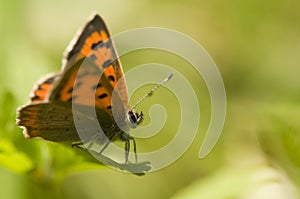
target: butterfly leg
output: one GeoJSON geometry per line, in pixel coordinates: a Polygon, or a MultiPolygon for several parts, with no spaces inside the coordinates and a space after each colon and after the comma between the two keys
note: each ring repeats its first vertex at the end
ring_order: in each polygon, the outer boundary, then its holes
{"type": "Polygon", "coordinates": [[[120,134],[118,133],[116,133],[114,134],[108,138],[106,139],[108,139],[104,146],[102,148],[99,153],[100,154],[107,148],[111,141],[112,140],[118,135],[120,134]]]}
{"type": "Polygon", "coordinates": [[[107,141],[100,151],[99,154],[103,154],[101,153],[107,148],[111,141],[110,140],[109,138],[107,141]]]}
{"type": "Polygon", "coordinates": [[[125,164],[129,163],[128,162],[128,160],[130,149],[130,140],[129,139],[125,141],[125,164]]]}
{"type": "Polygon", "coordinates": [[[133,142],[134,147],[133,148],[135,154],[135,158],[136,164],[138,162],[137,157],[136,143],[135,139],[132,137],[130,138],[133,142]]]}
{"type": "Polygon", "coordinates": [[[125,137],[123,134],[123,141],[125,141],[125,163],[128,163],[128,159],[130,150],[130,143],[131,139],[133,143],[133,148],[135,155],[135,160],[137,164],[137,153],[136,146],[136,142],[134,138],[127,134],[126,135],[125,137]]]}

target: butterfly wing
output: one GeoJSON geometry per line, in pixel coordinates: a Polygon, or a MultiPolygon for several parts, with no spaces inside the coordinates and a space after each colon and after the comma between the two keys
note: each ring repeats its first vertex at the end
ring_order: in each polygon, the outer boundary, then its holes
{"type": "Polygon", "coordinates": [[[105,75],[101,75],[106,72],[104,72],[89,58],[84,59],[80,60],[74,65],[72,67],[66,68],[62,75],[58,79],[55,83],[48,99],[51,102],[56,104],[63,103],[81,105],[92,107],[96,107],[96,109],[105,110],[108,114],[112,115],[112,106],[114,106],[117,114],[113,116],[120,121],[125,121],[126,109],[122,100],[118,93],[114,95],[114,100],[112,101],[113,90],[113,86],[110,82],[105,75]]]}
{"type": "Polygon", "coordinates": [[[58,76],[58,74],[50,74],[52,75],[47,75],[40,80],[38,82],[34,88],[30,95],[30,100],[31,102],[35,102],[44,101],[49,92],[53,87],[53,85],[58,76]]]}
{"type": "Polygon", "coordinates": [[[93,15],[84,28],[78,38],[74,39],[69,46],[64,62],[62,74],[59,79],[55,83],[54,88],[50,94],[49,101],[70,102],[83,105],[93,106],[99,109],[103,109],[112,114],[111,110],[113,105],[114,111],[114,116],[118,121],[116,122],[120,125],[125,126],[125,122],[126,112],[128,108],[128,103],[127,90],[123,73],[118,57],[109,33],[104,22],[99,15],[93,15]],[[112,105],[112,98],[114,89],[115,90],[114,99],[112,105]]]}
{"type": "MultiPolygon", "coordinates": [[[[127,91],[122,69],[112,42],[107,29],[103,21],[98,15],[94,15],[82,31],[77,40],[73,40],[71,43],[72,48],[67,51],[66,57],[63,63],[63,68],[61,73],[48,77],[41,82],[34,91],[32,97],[32,103],[19,109],[17,115],[18,125],[25,128],[24,133],[29,137],[42,137],[48,140],[63,142],[70,142],[79,141],[78,135],[75,130],[75,126],[73,120],[74,113],[72,115],[72,103],[84,107],[96,107],[97,118],[89,117],[91,115],[82,115],[83,108],[75,111],[79,118],[83,118],[81,123],[85,124],[93,123],[94,120],[98,120],[102,129],[108,134],[117,130],[113,127],[115,122],[112,117],[112,106],[116,107],[117,113],[114,118],[118,119],[117,123],[126,125],[125,122],[126,109],[128,105],[127,96],[127,91]],[[112,105],[112,93],[119,80],[116,98],[112,105]]],[[[88,129],[83,137],[91,139],[94,133],[95,126],[87,127],[83,124],[83,128],[88,129]]]]}
{"type": "Polygon", "coordinates": [[[71,42],[66,50],[65,54],[65,58],[63,61],[63,70],[69,67],[71,67],[81,59],[88,57],[92,59],[99,68],[104,71],[104,74],[114,88],[118,81],[118,86],[115,88],[119,94],[124,104],[124,106],[128,107],[128,97],[126,84],[122,67],[120,62],[109,32],[102,18],[97,14],[92,15],[82,31],[80,31],[78,36],[75,36],[71,42]]]}
{"type": "Polygon", "coordinates": [[[49,103],[45,103],[33,103],[18,109],[17,120],[17,124],[24,127],[23,133],[26,138],[33,137],[43,137],[44,139],[56,142],[75,142],[80,140],[78,136],[75,132],[73,118],[70,112],[67,107],[54,105],[49,103]]]}
{"type": "MultiPolygon", "coordinates": [[[[55,142],[64,142],[68,143],[87,142],[94,138],[95,135],[100,135],[97,126],[99,122],[104,125],[100,126],[102,127],[103,131],[108,131],[111,127],[108,125],[112,122],[108,120],[112,119],[108,114],[108,113],[102,110],[97,110],[98,114],[103,116],[100,118],[95,118],[90,116],[90,110],[85,106],[80,106],[75,110],[68,106],[46,102],[39,102],[37,103],[33,103],[18,109],[17,120],[17,125],[24,127],[24,136],[28,138],[35,137],[41,137],[47,140],[55,142]],[[73,121],[80,120],[82,124],[87,124],[85,125],[75,125],[73,121]],[[86,132],[79,137],[77,133],[79,131],[86,132]]],[[[103,136],[97,136],[97,142],[100,143],[104,142],[103,136]]]]}

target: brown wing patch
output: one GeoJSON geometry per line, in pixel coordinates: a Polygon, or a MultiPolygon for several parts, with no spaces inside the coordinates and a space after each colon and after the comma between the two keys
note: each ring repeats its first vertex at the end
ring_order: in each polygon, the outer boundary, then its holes
{"type": "Polygon", "coordinates": [[[47,140],[58,142],[76,142],[81,140],[77,135],[73,120],[72,112],[66,108],[62,106],[58,106],[48,103],[36,103],[23,107],[18,110],[17,119],[17,125],[22,126],[24,129],[23,133],[26,138],[37,137],[41,137],[47,140]]]}
{"type": "Polygon", "coordinates": [[[54,82],[58,75],[56,74],[51,74],[53,75],[48,75],[40,80],[35,87],[30,95],[30,99],[32,103],[33,102],[44,101],[50,90],[52,89],[53,85],[54,82]]]}
{"type": "Polygon", "coordinates": [[[23,132],[26,138],[40,137],[50,141],[71,143],[78,142],[90,142],[97,134],[97,140],[93,140],[99,143],[103,142],[104,138],[103,134],[99,134],[99,130],[98,125],[100,125],[105,135],[109,135],[118,132],[119,130],[108,113],[102,110],[97,110],[97,118],[93,118],[91,114],[94,109],[86,106],[77,106],[76,111],[72,111],[72,108],[66,104],[40,103],[35,103],[19,108],[17,114],[17,125],[22,126],[24,130],[23,132]],[[79,138],[78,132],[83,132],[79,138]],[[75,127],[74,119],[78,122],[75,127]]]}

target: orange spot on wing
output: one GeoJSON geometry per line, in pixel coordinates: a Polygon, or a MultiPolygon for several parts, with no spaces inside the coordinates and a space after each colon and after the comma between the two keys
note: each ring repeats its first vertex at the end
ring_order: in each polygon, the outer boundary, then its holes
{"type": "Polygon", "coordinates": [[[85,45],[85,47],[84,45],[80,52],[84,57],[85,55],[85,57],[89,55],[89,54],[92,50],[90,46],[85,45]]]}
{"type": "Polygon", "coordinates": [[[104,75],[100,79],[99,74],[98,68],[87,66],[86,68],[84,65],[79,69],[74,70],[69,76],[67,80],[62,87],[60,92],[60,96],[59,100],[66,102],[72,102],[69,100],[73,100],[73,103],[89,106],[94,106],[98,108],[107,110],[107,107],[111,106],[112,92],[112,85],[107,80],[104,75]],[[76,84],[80,83],[80,86],[75,86],[74,84],[76,80],[76,84]],[[101,85],[101,87],[97,87],[97,84],[101,85]]]}
{"type": "Polygon", "coordinates": [[[48,91],[52,86],[52,84],[42,84],[41,86],[43,89],[48,91]]]}
{"type": "Polygon", "coordinates": [[[101,35],[97,32],[93,32],[85,41],[83,46],[80,52],[82,55],[87,56],[89,55],[92,50],[92,45],[95,44],[96,44],[103,40],[102,39],[101,35]]]}
{"type": "Polygon", "coordinates": [[[91,48],[91,47],[94,42],[94,41],[92,37],[88,37],[85,42],[85,45],[91,48]]]}
{"type": "Polygon", "coordinates": [[[101,30],[100,33],[102,37],[102,39],[105,40],[103,41],[108,40],[108,34],[103,30],[101,30]]]}
{"type": "Polygon", "coordinates": [[[95,43],[99,43],[97,42],[102,41],[102,38],[98,32],[93,32],[95,33],[92,33],[91,37],[92,37],[95,43]]]}
{"type": "Polygon", "coordinates": [[[109,76],[112,76],[114,79],[114,81],[110,81],[110,82],[113,86],[114,88],[116,84],[117,83],[116,78],[115,70],[111,64],[110,66],[105,69],[104,73],[105,75],[108,79],[109,80],[110,80],[109,76]]]}
{"type": "Polygon", "coordinates": [[[35,93],[35,95],[39,97],[39,98],[34,99],[32,100],[33,102],[40,101],[44,100],[46,96],[47,92],[46,90],[37,90],[35,93]]]}
{"type": "Polygon", "coordinates": [[[42,101],[46,99],[46,97],[53,86],[53,82],[54,82],[55,77],[54,75],[46,78],[43,78],[40,83],[37,84],[32,92],[31,97],[31,101],[34,102],[42,101]]]}
{"type": "Polygon", "coordinates": [[[52,86],[52,84],[44,84],[40,85],[40,88],[35,91],[34,94],[37,97],[32,99],[34,100],[32,100],[33,102],[40,101],[44,100],[45,99],[48,92],[52,86]]]}

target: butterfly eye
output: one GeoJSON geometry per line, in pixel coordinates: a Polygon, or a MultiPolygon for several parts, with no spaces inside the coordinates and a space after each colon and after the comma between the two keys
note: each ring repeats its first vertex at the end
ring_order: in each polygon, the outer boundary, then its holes
{"type": "Polygon", "coordinates": [[[127,122],[130,126],[132,128],[136,128],[143,120],[144,116],[142,112],[139,114],[132,110],[131,109],[128,113],[127,118],[127,122]]]}
{"type": "Polygon", "coordinates": [[[131,114],[130,117],[130,119],[132,123],[136,123],[137,122],[137,118],[135,114],[131,114]]]}

